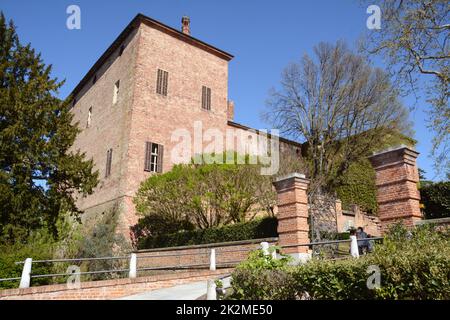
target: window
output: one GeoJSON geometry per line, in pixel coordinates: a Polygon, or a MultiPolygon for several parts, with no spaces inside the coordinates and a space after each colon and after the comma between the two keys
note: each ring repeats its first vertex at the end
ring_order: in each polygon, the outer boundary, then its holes
{"type": "Polygon", "coordinates": [[[94,108],[90,107],[88,111],[87,123],[86,127],[89,128],[91,124],[92,118],[92,109],[94,108]]]}
{"type": "Polygon", "coordinates": [[[168,86],[168,72],[160,69],[158,69],[157,78],[156,92],[159,94],[166,96],[167,96],[168,86]]]}
{"type": "Polygon", "coordinates": [[[118,99],[120,84],[120,80],[117,80],[114,86],[113,99],[113,104],[116,104],[118,99]]]}
{"type": "Polygon", "coordinates": [[[205,86],[203,86],[202,89],[202,108],[206,110],[211,110],[211,89],[205,86]]]}
{"type": "Polygon", "coordinates": [[[112,156],[113,149],[109,149],[107,152],[107,159],[106,164],[105,177],[106,177],[110,176],[111,172],[112,156]]]}
{"type": "Polygon", "coordinates": [[[161,173],[162,171],[163,150],[163,146],[155,143],[150,142],[146,142],[145,159],[144,171],[161,173]]]}

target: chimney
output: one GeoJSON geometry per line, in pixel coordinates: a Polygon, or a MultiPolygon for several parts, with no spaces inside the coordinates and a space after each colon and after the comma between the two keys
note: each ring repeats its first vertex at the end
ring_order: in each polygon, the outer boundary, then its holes
{"type": "Polygon", "coordinates": [[[187,16],[183,16],[181,21],[182,23],[182,27],[181,31],[185,34],[190,35],[190,18],[187,16]]]}

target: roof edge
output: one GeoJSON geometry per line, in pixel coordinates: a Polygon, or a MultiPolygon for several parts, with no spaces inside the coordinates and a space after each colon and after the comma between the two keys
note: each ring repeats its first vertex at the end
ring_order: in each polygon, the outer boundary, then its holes
{"type": "MultiPolygon", "coordinates": [[[[233,121],[229,120],[227,122],[228,125],[245,130],[253,130],[257,132],[255,133],[259,133],[260,131],[260,130],[249,127],[233,121]]],[[[284,138],[280,136],[278,136],[280,141],[298,147],[302,148],[302,144],[298,142],[284,138]]],[[[271,134],[268,134],[268,136],[271,136],[271,134]]]]}
{"type": "Polygon", "coordinates": [[[122,31],[119,35],[110,45],[97,60],[71,92],[68,97],[78,94],[82,88],[109,57],[120,45],[123,40],[137,27],[142,23],[149,25],[158,27],[158,29],[192,45],[196,46],[229,62],[234,56],[224,51],[202,41],[173,28],[158,21],[142,14],[138,13],[122,31]]]}

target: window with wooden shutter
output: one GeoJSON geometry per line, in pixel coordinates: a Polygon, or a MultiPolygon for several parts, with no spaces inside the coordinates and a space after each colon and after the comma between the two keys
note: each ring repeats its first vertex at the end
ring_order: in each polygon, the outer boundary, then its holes
{"type": "Polygon", "coordinates": [[[113,150],[112,148],[107,151],[107,159],[106,164],[105,177],[106,177],[110,176],[111,172],[112,158],[112,154],[113,150]]]}
{"type": "Polygon", "coordinates": [[[150,172],[156,172],[161,173],[162,171],[163,149],[163,146],[155,143],[150,142],[146,142],[145,159],[144,170],[150,172]]]}
{"type": "Polygon", "coordinates": [[[168,72],[160,69],[158,69],[157,78],[157,82],[156,91],[157,93],[162,95],[167,96],[168,88],[168,72]]]}
{"type": "Polygon", "coordinates": [[[206,110],[211,110],[211,89],[205,86],[203,86],[202,89],[202,108],[206,110]]]}

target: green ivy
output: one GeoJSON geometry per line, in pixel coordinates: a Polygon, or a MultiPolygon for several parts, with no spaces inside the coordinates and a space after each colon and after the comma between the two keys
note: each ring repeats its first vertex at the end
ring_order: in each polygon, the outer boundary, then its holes
{"type": "Polygon", "coordinates": [[[351,164],[347,172],[343,177],[340,186],[338,186],[336,190],[338,197],[342,202],[343,209],[350,209],[350,206],[354,204],[358,205],[363,211],[370,213],[376,213],[378,208],[376,198],[375,172],[368,159],[363,159],[358,162],[351,164]]]}

